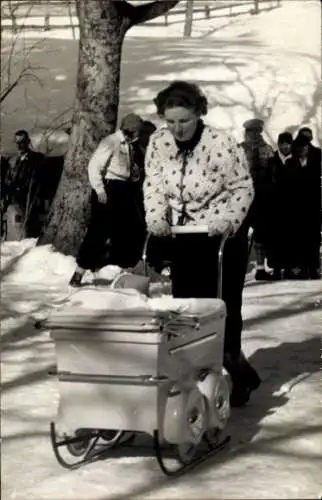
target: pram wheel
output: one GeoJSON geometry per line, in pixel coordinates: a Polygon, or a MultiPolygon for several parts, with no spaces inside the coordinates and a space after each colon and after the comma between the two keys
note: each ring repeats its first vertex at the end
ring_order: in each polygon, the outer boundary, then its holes
{"type": "Polygon", "coordinates": [[[216,447],[220,443],[222,435],[222,430],[218,428],[213,428],[211,429],[210,429],[205,432],[204,439],[207,444],[210,448],[216,447]]]}
{"type": "Polygon", "coordinates": [[[128,433],[122,431],[98,429],[77,429],[72,436],[64,434],[59,436],[56,432],[55,424],[52,422],[50,426],[50,433],[53,450],[57,460],[62,466],[68,469],[74,469],[86,463],[92,462],[105,454],[107,450],[118,445],[123,436],[128,433]],[[101,438],[106,443],[98,443],[101,438]],[[70,457],[74,457],[73,461],[70,457]]]}
{"type": "Polygon", "coordinates": [[[179,461],[184,465],[188,465],[193,461],[202,438],[206,424],[205,420],[206,418],[206,408],[204,403],[204,399],[202,399],[202,404],[197,405],[191,407],[193,408],[188,408],[187,420],[187,424],[190,432],[194,439],[193,441],[188,441],[177,445],[177,449],[178,457],[179,461]]]}
{"type": "Polygon", "coordinates": [[[106,446],[110,447],[114,446],[118,444],[125,433],[124,431],[110,430],[102,430],[100,433],[100,437],[106,442],[106,446]]]}
{"type": "Polygon", "coordinates": [[[191,442],[186,442],[188,443],[183,443],[178,445],[177,448],[178,459],[182,465],[188,465],[193,462],[194,459],[198,448],[198,446],[191,442]]]}
{"type": "Polygon", "coordinates": [[[79,441],[77,441],[66,444],[66,447],[68,451],[72,456],[76,457],[80,457],[85,454],[88,449],[92,439],[88,432],[82,429],[75,431],[75,437],[80,437],[79,441]]]}

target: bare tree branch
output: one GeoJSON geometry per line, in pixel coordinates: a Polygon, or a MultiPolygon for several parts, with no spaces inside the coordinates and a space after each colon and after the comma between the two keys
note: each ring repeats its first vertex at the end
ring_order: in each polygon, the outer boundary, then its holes
{"type": "Polygon", "coordinates": [[[156,0],[142,5],[133,6],[126,0],[116,0],[114,1],[116,9],[119,15],[126,19],[128,23],[127,29],[134,25],[142,23],[155,18],[162,15],[166,13],[176,5],[178,4],[180,0],[164,0],[160,1],[156,0]]]}
{"type": "Polygon", "coordinates": [[[24,80],[28,79],[32,80],[36,82],[41,86],[42,86],[42,82],[41,82],[40,78],[36,77],[38,76],[30,71],[36,68],[31,68],[26,67],[28,68],[24,68],[17,78],[5,88],[3,92],[1,92],[0,97],[0,103],[2,103],[6,98],[21,81],[24,80]]]}

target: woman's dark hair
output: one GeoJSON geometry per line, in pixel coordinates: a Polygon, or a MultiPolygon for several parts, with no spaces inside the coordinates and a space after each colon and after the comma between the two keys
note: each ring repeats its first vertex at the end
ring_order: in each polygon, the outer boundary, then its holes
{"type": "Polygon", "coordinates": [[[284,144],[282,143],[292,144],[293,142],[293,138],[291,133],[289,132],[282,132],[284,133],[280,133],[278,137],[278,144],[284,144]]]}
{"type": "Polygon", "coordinates": [[[158,93],[156,97],[153,101],[157,108],[157,111],[160,116],[163,116],[166,109],[177,107],[182,107],[190,109],[200,116],[207,114],[208,108],[208,104],[207,99],[199,87],[195,84],[183,81],[175,81],[166,88],[158,93]]]}
{"type": "Polygon", "coordinates": [[[152,134],[156,129],[157,127],[150,121],[146,120],[144,121],[143,122],[142,127],[140,132],[140,136],[139,140],[141,145],[144,149],[146,149],[148,145],[150,137],[152,134]]]}

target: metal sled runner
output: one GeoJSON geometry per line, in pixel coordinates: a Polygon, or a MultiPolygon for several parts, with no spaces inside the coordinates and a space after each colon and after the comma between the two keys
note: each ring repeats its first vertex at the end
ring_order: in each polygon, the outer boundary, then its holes
{"type": "MultiPolygon", "coordinates": [[[[134,307],[119,309],[86,309],[75,302],[54,312],[46,323],[55,344],[57,369],[53,374],[58,380],[60,399],[56,422],[51,424],[51,441],[56,458],[62,466],[73,469],[98,458],[112,456],[117,448],[133,446],[138,435],[150,435],[155,454],[162,471],[167,475],[178,475],[203,461],[223,447],[229,440],[220,438],[230,413],[228,385],[222,369],[226,308],[221,298],[223,250],[227,235],[222,238],[218,259],[218,299],[176,299],[169,297],[167,309],[148,307],[134,307]]],[[[127,294],[127,290],[102,289],[95,291],[99,294],[127,294]]],[[[78,291],[80,299],[86,293],[86,288],[78,291]]]]}

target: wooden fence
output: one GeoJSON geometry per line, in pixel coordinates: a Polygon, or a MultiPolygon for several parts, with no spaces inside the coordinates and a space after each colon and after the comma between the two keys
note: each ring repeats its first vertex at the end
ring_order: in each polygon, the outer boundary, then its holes
{"type": "MultiPolygon", "coordinates": [[[[2,29],[9,29],[13,31],[18,31],[23,25],[23,29],[40,29],[46,31],[59,28],[77,28],[78,26],[75,4],[74,0],[48,0],[28,2],[27,0],[12,0],[10,1],[1,1],[1,7],[2,29]]],[[[203,19],[209,19],[216,16],[216,13],[225,9],[228,17],[237,14],[237,9],[246,8],[242,13],[257,14],[263,10],[272,9],[280,6],[282,0],[241,0],[233,2],[233,0],[196,0],[193,4],[193,17],[198,14],[198,20],[203,19]]],[[[178,17],[187,14],[186,2],[182,1],[176,7],[172,9],[166,14],[158,19],[163,19],[162,24],[167,26],[177,21],[178,17]]],[[[185,23],[185,17],[180,22],[185,23]]]]}

